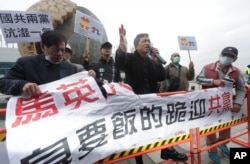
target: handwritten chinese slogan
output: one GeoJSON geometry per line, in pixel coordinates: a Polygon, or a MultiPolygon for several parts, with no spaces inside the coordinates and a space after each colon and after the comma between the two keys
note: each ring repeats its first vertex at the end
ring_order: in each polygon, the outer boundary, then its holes
{"type": "Polygon", "coordinates": [[[40,36],[44,31],[48,30],[53,29],[52,22],[50,15],[48,12],[44,12],[18,11],[0,11],[0,26],[6,43],[28,42],[38,42],[41,40],[40,36]]]}
{"type": "Polygon", "coordinates": [[[88,76],[86,72],[81,72],[57,81],[46,84],[40,86],[42,94],[34,98],[26,97],[25,95],[13,97],[9,100],[6,117],[7,139],[7,146],[10,163],[80,163],[92,163],[116,152],[120,152],[144,145],[167,139],[181,135],[188,134],[188,129],[199,127],[202,129],[228,122],[232,120],[232,114],[230,110],[232,107],[232,89],[227,87],[221,88],[217,88],[163,97],[152,94],[138,95],[134,94],[130,86],[123,83],[105,83],[105,89],[109,95],[105,99],[98,86],[93,78],[88,76]]]}

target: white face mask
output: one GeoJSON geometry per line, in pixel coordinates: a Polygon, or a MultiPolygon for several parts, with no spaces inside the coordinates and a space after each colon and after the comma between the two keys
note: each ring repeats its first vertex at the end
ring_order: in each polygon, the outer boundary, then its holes
{"type": "Polygon", "coordinates": [[[222,64],[227,66],[232,64],[234,60],[235,59],[227,56],[220,56],[219,58],[219,62],[222,64]]]}
{"type": "Polygon", "coordinates": [[[63,60],[57,61],[59,62],[54,62],[49,55],[45,55],[45,59],[51,63],[54,64],[58,64],[63,60]]]}

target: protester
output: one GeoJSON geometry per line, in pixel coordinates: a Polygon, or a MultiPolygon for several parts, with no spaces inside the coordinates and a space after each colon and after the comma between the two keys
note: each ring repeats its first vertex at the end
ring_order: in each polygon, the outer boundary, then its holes
{"type": "Polygon", "coordinates": [[[102,81],[113,82],[118,82],[122,81],[121,78],[120,71],[116,68],[114,60],[111,55],[112,55],[112,44],[109,42],[105,42],[101,45],[100,50],[100,55],[101,55],[100,59],[95,61],[91,63],[89,63],[89,59],[88,61],[90,55],[89,53],[85,51],[84,55],[83,53],[84,62],[83,64],[86,69],[93,69],[96,73],[96,78],[102,81]]]}
{"type": "MultiPolygon", "coordinates": [[[[42,92],[41,91],[38,85],[39,85],[51,82],[73,74],[77,72],[77,67],[63,60],[63,54],[65,50],[65,46],[67,42],[64,36],[60,34],[53,30],[44,32],[41,36],[41,48],[44,54],[35,55],[31,56],[25,56],[18,59],[13,67],[6,73],[4,77],[0,78],[0,92],[9,95],[19,95],[23,93],[27,94],[29,96],[34,96],[42,92]]],[[[87,73],[91,76],[95,76],[95,71],[91,70],[87,73]]]]}
{"type": "MultiPolygon", "coordinates": [[[[120,44],[118,50],[116,51],[116,55],[115,59],[117,67],[125,72],[125,78],[124,82],[130,85],[133,89],[136,94],[159,93],[158,82],[165,80],[165,72],[164,68],[160,62],[158,61],[156,57],[152,56],[151,58],[147,55],[149,52],[151,47],[151,43],[148,34],[144,33],[139,34],[135,37],[134,42],[135,51],[132,53],[127,53],[127,48],[126,31],[122,24],[119,30],[120,40],[120,44]]],[[[142,164],[143,162],[142,155],[135,158],[137,164],[142,164]]],[[[154,53],[158,53],[158,50],[156,48],[152,48],[154,53]]]]}
{"type": "MultiPolygon", "coordinates": [[[[203,89],[207,88],[218,87],[224,87],[225,85],[225,79],[230,79],[234,81],[235,91],[236,94],[233,100],[233,105],[231,111],[232,112],[236,112],[236,113],[240,111],[245,99],[246,91],[244,79],[242,74],[241,73],[240,69],[232,65],[233,62],[237,60],[238,55],[238,51],[237,48],[228,46],[224,48],[219,56],[219,60],[213,63],[208,64],[203,67],[200,73],[196,78],[197,83],[201,85],[203,89]]],[[[231,129],[229,128],[219,132],[219,136],[217,139],[216,134],[216,133],[211,134],[206,137],[206,142],[208,146],[209,146],[216,143],[216,142],[224,140],[230,138],[231,129]]],[[[219,164],[220,162],[220,158],[217,153],[217,147],[212,147],[208,152],[209,157],[212,163],[219,164]]],[[[219,145],[218,147],[219,149],[226,158],[229,158],[230,154],[230,152],[227,146],[228,141],[227,143],[219,145]]]]}
{"type": "Polygon", "coordinates": [[[184,66],[180,64],[181,57],[180,57],[179,53],[175,52],[170,56],[171,63],[165,67],[166,77],[166,79],[162,82],[161,83],[160,88],[160,92],[175,91],[188,91],[189,85],[189,81],[193,80],[195,75],[194,66],[193,62],[191,61],[190,60],[189,67],[184,66]]]}
{"type": "Polygon", "coordinates": [[[84,68],[81,64],[73,63],[71,62],[72,54],[73,56],[73,51],[69,44],[67,44],[65,50],[65,52],[63,54],[63,59],[67,61],[68,62],[69,62],[74,65],[77,67],[77,71],[79,72],[84,70],[84,68]]]}
{"type": "MultiPolygon", "coordinates": [[[[166,79],[160,83],[160,92],[164,92],[183,91],[188,91],[189,85],[189,81],[194,79],[195,72],[194,69],[194,65],[192,61],[190,61],[189,66],[189,68],[180,64],[180,58],[181,60],[179,53],[175,52],[170,56],[171,63],[165,67],[166,77],[166,79]]],[[[188,160],[188,157],[184,154],[177,151],[172,147],[161,150],[161,158],[166,160],[170,158],[177,161],[184,161],[188,160]]]]}
{"type": "Polygon", "coordinates": [[[101,56],[100,59],[95,61],[91,63],[89,61],[89,53],[85,51],[85,52],[83,55],[84,63],[83,61],[83,66],[87,69],[93,69],[96,73],[96,78],[102,81],[113,82],[118,82],[122,81],[121,78],[120,70],[117,69],[119,68],[116,68],[114,60],[112,56],[112,44],[109,42],[105,42],[101,45],[100,52],[101,56]]]}

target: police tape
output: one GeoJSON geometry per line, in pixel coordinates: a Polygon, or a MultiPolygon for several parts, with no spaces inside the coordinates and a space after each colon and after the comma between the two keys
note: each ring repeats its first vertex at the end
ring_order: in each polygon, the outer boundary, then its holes
{"type": "Polygon", "coordinates": [[[243,117],[235,120],[233,120],[229,122],[225,123],[215,126],[214,126],[210,128],[205,129],[200,131],[200,135],[203,135],[207,133],[211,132],[227,127],[229,127],[236,124],[247,122],[248,117],[243,117]]]}
{"type": "Polygon", "coordinates": [[[5,141],[6,137],[6,129],[4,128],[0,128],[0,142],[5,141]]]}
{"type": "Polygon", "coordinates": [[[118,153],[113,154],[105,158],[94,163],[95,164],[99,164],[103,163],[120,158],[124,157],[138,153],[155,148],[163,146],[169,144],[181,141],[188,139],[189,139],[190,135],[191,134],[185,134],[180,136],[171,138],[166,140],[161,141],[146,145],[136,148],[128,150],[118,153]]]}

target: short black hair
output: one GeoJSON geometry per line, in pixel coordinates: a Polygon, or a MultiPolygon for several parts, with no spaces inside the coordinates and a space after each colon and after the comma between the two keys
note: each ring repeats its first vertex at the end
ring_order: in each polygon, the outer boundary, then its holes
{"type": "Polygon", "coordinates": [[[65,42],[65,46],[67,43],[67,41],[65,37],[61,34],[54,30],[47,30],[49,31],[45,31],[41,36],[41,43],[45,45],[46,47],[50,47],[55,45],[58,46],[61,44],[59,43],[65,42]]]}

